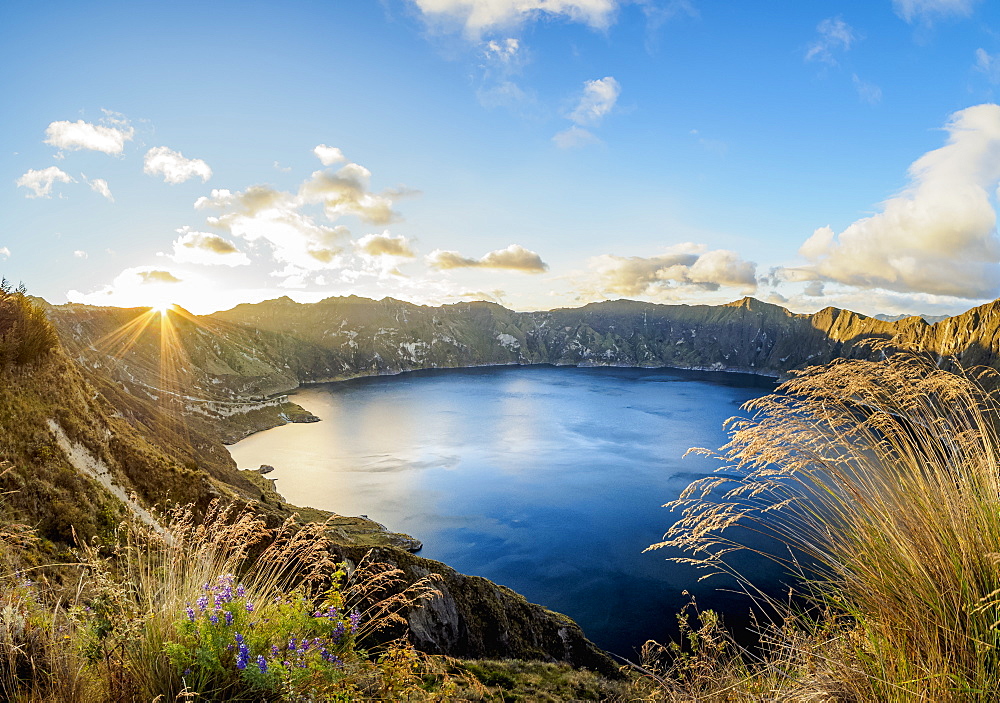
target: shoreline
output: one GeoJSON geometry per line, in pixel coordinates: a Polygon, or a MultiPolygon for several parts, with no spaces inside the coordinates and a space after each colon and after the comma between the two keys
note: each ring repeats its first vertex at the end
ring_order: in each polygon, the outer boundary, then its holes
{"type": "MultiPolygon", "coordinates": [[[[279,417],[282,422],[254,428],[231,443],[224,443],[226,449],[255,434],[293,424],[310,424],[324,421],[304,407],[292,402],[292,398],[300,391],[326,385],[365,379],[388,378],[413,373],[458,371],[470,369],[525,367],[536,367],[594,369],[609,368],[651,370],[669,370],[687,372],[737,374],[779,381],[781,377],[774,373],[732,368],[660,366],[637,366],[617,364],[559,364],[541,362],[531,363],[482,364],[448,367],[434,367],[379,373],[360,374],[324,380],[301,383],[295,388],[281,393],[293,405],[305,413],[292,416],[281,413],[279,417]]],[[[378,529],[370,531],[386,537],[392,544],[412,553],[417,553],[423,548],[423,542],[409,534],[392,531],[388,527],[361,514],[354,516],[345,516],[316,506],[298,506],[290,503],[277,488],[277,478],[266,478],[264,474],[276,470],[274,466],[261,464],[259,468],[242,468],[237,465],[237,471],[255,474],[260,480],[268,484],[273,494],[283,503],[301,514],[314,511],[337,519],[363,521],[378,529]]]]}

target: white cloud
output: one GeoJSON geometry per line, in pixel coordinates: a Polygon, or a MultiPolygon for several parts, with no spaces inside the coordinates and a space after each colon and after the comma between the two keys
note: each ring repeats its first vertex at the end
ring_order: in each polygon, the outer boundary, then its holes
{"type": "Polygon", "coordinates": [[[9,258],[11,256],[11,252],[9,248],[5,246],[4,247],[0,247],[0,256],[1,256],[5,259],[9,258]]]}
{"type": "Polygon", "coordinates": [[[837,63],[834,57],[834,51],[839,50],[847,51],[858,38],[853,29],[839,17],[823,19],[817,27],[818,37],[809,45],[805,57],[806,61],[818,60],[832,65],[837,63]]]}
{"type": "Polygon", "coordinates": [[[579,125],[595,125],[600,123],[603,119],[613,108],[620,94],[621,88],[617,80],[610,76],[600,79],[585,82],[582,96],[577,106],[569,116],[572,121],[579,125]]]}
{"type": "Polygon", "coordinates": [[[365,255],[372,257],[386,257],[415,258],[416,256],[409,241],[403,235],[393,236],[386,232],[380,234],[373,233],[365,236],[353,243],[357,250],[365,255]]]}
{"type": "Polygon", "coordinates": [[[75,122],[63,121],[52,122],[47,126],[45,143],[66,151],[87,150],[99,151],[112,155],[123,153],[125,143],[134,137],[134,129],[120,119],[111,121],[119,126],[105,126],[92,124],[79,120],[75,122]]]}
{"type": "Polygon", "coordinates": [[[114,202],[114,198],[111,192],[108,184],[106,180],[98,178],[96,179],[90,180],[83,176],[84,180],[88,183],[92,190],[104,197],[111,202],[114,202]]]}
{"type": "Polygon", "coordinates": [[[292,267],[297,271],[315,271],[338,266],[340,262],[338,257],[349,238],[349,232],[345,226],[331,227],[317,223],[312,217],[299,211],[300,204],[294,196],[261,186],[255,186],[242,193],[232,193],[226,190],[213,190],[211,198],[200,198],[195,205],[200,208],[218,208],[224,211],[222,215],[208,218],[209,223],[249,242],[263,241],[270,244],[276,261],[292,267]]]}
{"type": "Polygon", "coordinates": [[[880,87],[874,84],[866,82],[858,77],[857,74],[853,74],[852,79],[854,85],[860,99],[864,102],[871,105],[875,105],[882,101],[882,91],[880,87]]]}
{"type": "Polygon", "coordinates": [[[80,250],[75,250],[73,253],[74,258],[87,259],[89,255],[86,251],[80,250]]]}
{"type": "Polygon", "coordinates": [[[174,151],[164,146],[149,148],[144,158],[144,172],[149,175],[162,175],[166,183],[178,184],[199,176],[206,183],[212,176],[212,170],[206,162],[200,159],[187,159],[179,152],[174,151]]]}
{"type": "Polygon", "coordinates": [[[479,259],[468,258],[455,251],[435,250],[425,258],[430,267],[441,270],[460,268],[489,268],[515,270],[530,273],[542,273],[548,269],[548,265],[541,260],[540,256],[536,253],[516,244],[511,244],[507,248],[490,252],[479,259]]]}
{"type": "Polygon", "coordinates": [[[593,133],[578,126],[574,125],[555,134],[552,139],[556,146],[562,149],[580,148],[591,144],[600,143],[601,140],[596,137],[593,133]]]}
{"type": "Polygon", "coordinates": [[[976,59],[975,69],[986,76],[990,83],[995,84],[1000,84],[1000,54],[990,54],[980,47],[975,53],[976,59]]]}
{"type": "Polygon", "coordinates": [[[893,5],[897,14],[906,21],[911,23],[918,18],[929,23],[934,17],[951,15],[958,16],[967,16],[971,14],[975,5],[978,4],[979,0],[893,0],[893,5]]]}
{"type": "Polygon", "coordinates": [[[170,258],[179,263],[190,263],[208,265],[224,265],[232,267],[251,264],[249,258],[230,241],[216,234],[193,231],[186,226],[176,231],[182,236],[173,242],[173,252],[170,258]]]}
{"type": "Polygon", "coordinates": [[[501,41],[493,40],[488,41],[483,51],[485,56],[488,60],[495,61],[505,64],[511,63],[517,55],[520,48],[520,41],[516,38],[507,38],[501,41]]]}
{"type": "Polygon", "coordinates": [[[340,149],[336,147],[330,147],[324,144],[320,144],[313,149],[313,152],[324,166],[328,166],[346,161],[345,157],[340,149]]]}
{"type": "Polygon", "coordinates": [[[489,28],[514,26],[530,20],[547,16],[583,23],[595,28],[606,28],[611,24],[615,12],[619,6],[618,0],[412,0],[427,19],[439,22],[458,24],[463,27],[467,35],[477,36],[489,28]]]}
{"type": "MultiPolygon", "coordinates": [[[[353,242],[350,230],[339,221],[351,215],[369,223],[384,224],[398,217],[393,208],[395,199],[413,193],[402,188],[373,193],[370,186],[371,173],[360,164],[349,162],[336,169],[315,171],[291,193],[265,185],[255,185],[241,191],[214,188],[209,196],[197,198],[195,209],[214,211],[205,221],[235,242],[202,232],[193,234],[187,227],[178,231],[182,236],[171,254],[177,260],[210,263],[205,257],[211,254],[233,256],[228,261],[232,266],[245,255],[236,251],[240,239],[250,243],[249,251],[256,262],[270,257],[277,265],[270,275],[281,280],[279,286],[298,288],[344,279],[347,275],[380,277],[399,274],[393,269],[402,260],[415,256],[406,237],[372,233],[353,242]],[[215,251],[206,253],[206,245],[215,251]]],[[[228,263],[216,259],[211,263],[228,263]]]]}
{"type": "Polygon", "coordinates": [[[556,146],[562,149],[577,148],[601,142],[592,132],[584,127],[597,125],[613,110],[621,91],[621,86],[615,78],[608,76],[597,80],[586,81],[580,98],[575,108],[567,117],[575,124],[553,135],[552,140],[556,146]]]}
{"type": "Polygon", "coordinates": [[[705,246],[685,243],[670,248],[665,254],[651,257],[601,255],[590,260],[590,268],[594,272],[581,287],[588,297],[616,295],[655,298],[672,298],[678,290],[716,291],[722,287],[739,288],[744,294],[756,291],[756,264],[743,259],[735,252],[727,250],[706,250],[705,246]]]}
{"type": "Polygon", "coordinates": [[[836,281],[853,286],[971,298],[994,297],[1000,292],[1000,241],[997,236],[993,198],[1000,179],[1000,106],[986,103],[954,113],[946,127],[949,136],[946,145],[919,158],[909,169],[910,182],[901,193],[883,203],[881,212],[857,221],[837,235],[830,227],[819,227],[799,250],[811,264],[792,273],[800,279],[810,278],[836,281]]]}
{"type": "Polygon", "coordinates": [[[328,218],[332,220],[347,215],[354,215],[367,222],[378,225],[387,224],[396,218],[396,214],[392,209],[392,201],[391,194],[376,194],[369,191],[371,173],[364,167],[355,163],[348,163],[334,173],[330,171],[317,171],[312,174],[311,178],[300,186],[299,197],[303,203],[322,204],[328,218]]]}
{"type": "Polygon", "coordinates": [[[30,189],[34,192],[26,194],[26,198],[50,197],[54,183],[76,183],[75,179],[57,167],[51,166],[41,170],[35,170],[31,169],[16,180],[16,186],[30,189]]]}

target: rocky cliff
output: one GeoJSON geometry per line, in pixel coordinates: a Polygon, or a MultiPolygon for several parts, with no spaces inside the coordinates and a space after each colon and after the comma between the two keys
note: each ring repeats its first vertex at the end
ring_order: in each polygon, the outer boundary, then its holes
{"type": "Polygon", "coordinates": [[[313,304],[300,304],[286,298],[233,308],[207,317],[253,330],[255,334],[275,333],[310,345],[324,362],[310,368],[310,379],[337,379],[360,375],[395,373],[414,369],[495,364],[543,364],[663,366],[739,371],[780,376],[791,370],[870,353],[860,342],[871,339],[895,339],[918,345],[935,353],[957,355],[963,362],[996,365],[1000,349],[1000,302],[990,303],[932,324],[917,316],[888,321],[830,307],[806,316],[749,297],[723,306],[658,305],[625,300],[591,304],[580,308],[518,314],[493,303],[467,303],[436,307],[419,306],[387,298],[380,301],[351,297],[332,298],[313,304]]]}

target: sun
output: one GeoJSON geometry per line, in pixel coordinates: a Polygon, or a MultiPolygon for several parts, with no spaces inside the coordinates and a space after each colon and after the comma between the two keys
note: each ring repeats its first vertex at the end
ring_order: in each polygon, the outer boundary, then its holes
{"type": "Polygon", "coordinates": [[[175,307],[175,303],[165,302],[160,302],[154,304],[150,306],[150,311],[155,314],[164,315],[175,307]]]}

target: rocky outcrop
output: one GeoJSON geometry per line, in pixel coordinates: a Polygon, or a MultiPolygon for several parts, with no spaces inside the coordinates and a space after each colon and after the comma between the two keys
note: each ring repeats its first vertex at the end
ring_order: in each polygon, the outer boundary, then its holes
{"type": "MultiPolygon", "coordinates": [[[[480,577],[461,574],[444,564],[392,548],[376,548],[373,555],[376,561],[392,564],[404,572],[409,583],[434,573],[441,577],[434,586],[442,595],[407,613],[410,640],[422,651],[465,658],[520,659],[565,662],[613,676],[617,676],[618,668],[608,656],[587,639],[578,625],[568,617],[531,603],[512,590],[480,577]]],[[[367,549],[355,547],[340,550],[342,556],[356,562],[366,555],[367,549]]]]}

